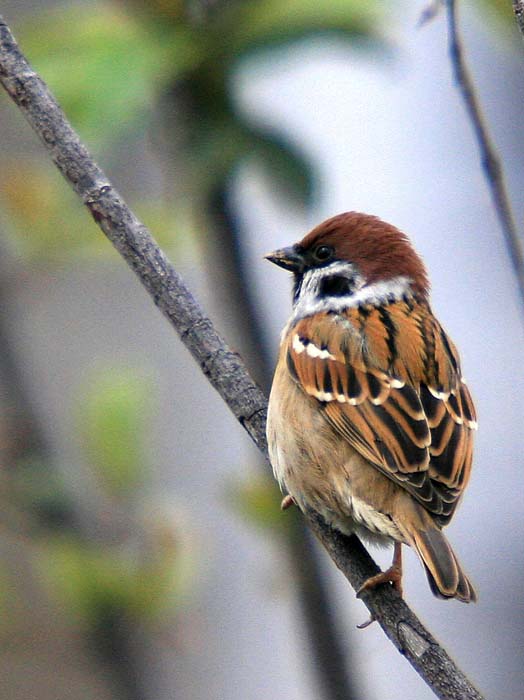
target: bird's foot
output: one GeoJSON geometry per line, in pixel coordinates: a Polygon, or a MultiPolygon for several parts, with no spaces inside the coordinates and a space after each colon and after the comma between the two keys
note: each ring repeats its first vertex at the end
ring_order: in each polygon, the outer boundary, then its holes
{"type": "Polygon", "coordinates": [[[284,511],[290,508],[291,506],[296,505],[296,502],[292,496],[288,494],[282,500],[280,506],[281,510],[284,511]]]}
{"type": "Polygon", "coordinates": [[[385,571],[377,574],[367,579],[357,592],[357,597],[359,597],[364,591],[371,590],[383,583],[391,583],[396,591],[402,596],[402,568],[398,566],[394,565],[385,571]]]}

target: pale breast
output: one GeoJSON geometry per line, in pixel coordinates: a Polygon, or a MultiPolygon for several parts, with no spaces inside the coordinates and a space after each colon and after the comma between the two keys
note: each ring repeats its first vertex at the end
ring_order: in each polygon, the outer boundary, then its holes
{"type": "Polygon", "coordinates": [[[301,509],[311,508],[322,514],[325,519],[338,529],[347,533],[354,532],[374,541],[389,538],[403,540],[390,515],[399,490],[397,486],[364,459],[346,441],[336,434],[323,416],[316,399],[306,396],[290,376],[284,363],[279,363],[269,402],[267,433],[270,458],[275,476],[282,488],[291,494],[301,509]]]}

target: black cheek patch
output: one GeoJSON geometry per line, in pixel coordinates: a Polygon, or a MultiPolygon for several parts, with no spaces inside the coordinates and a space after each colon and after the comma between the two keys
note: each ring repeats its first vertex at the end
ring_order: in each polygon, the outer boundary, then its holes
{"type": "Polygon", "coordinates": [[[340,276],[335,275],[326,277],[321,281],[320,292],[320,296],[329,296],[334,297],[350,295],[352,288],[353,280],[345,276],[340,276]]]}

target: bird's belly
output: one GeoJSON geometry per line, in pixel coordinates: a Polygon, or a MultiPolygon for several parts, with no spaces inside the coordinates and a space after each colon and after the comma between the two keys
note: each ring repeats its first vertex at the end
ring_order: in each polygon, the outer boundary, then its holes
{"type": "Polygon", "coordinates": [[[395,499],[397,486],[370,464],[345,440],[335,433],[315,404],[315,399],[305,396],[290,378],[287,387],[280,381],[277,386],[285,387],[285,391],[272,389],[269,405],[267,434],[269,453],[275,476],[282,488],[292,495],[298,506],[304,511],[310,508],[318,512],[335,528],[347,534],[354,532],[366,539],[378,543],[403,539],[390,514],[390,505],[395,499]]]}
{"type": "Polygon", "coordinates": [[[347,492],[348,515],[344,518],[340,519],[336,516],[330,520],[330,524],[334,527],[349,535],[349,531],[354,532],[366,541],[370,541],[376,544],[381,544],[390,540],[403,540],[391,517],[376,510],[363,500],[351,494],[350,488],[347,492]]]}

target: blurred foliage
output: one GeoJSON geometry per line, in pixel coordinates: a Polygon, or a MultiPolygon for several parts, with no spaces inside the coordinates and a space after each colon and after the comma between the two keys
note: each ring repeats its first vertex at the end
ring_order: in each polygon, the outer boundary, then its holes
{"type": "MultiPolygon", "coordinates": [[[[95,153],[107,153],[108,147],[122,140],[140,141],[148,131],[163,158],[166,138],[168,155],[178,161],[177,182],[168,183],[169,207],[162,200],[162,194],[147,197],[147,209],[154,232],[164,246],[177,223],[190,230],[202,225],[202,214],[216,189],[223,189],[240,162],[250,156],[262,165],[280,188],[307,204],[314,188],[314,172],[305,152],[268,126],[253,125],[251,116],[239,113],[232,91],[235,70],[242,58],[258,52],[327,33],[349,40],[377,39],[377,18],[382,6],[375,0],[333,0],[322,4],[315,0],[271,0],[195,2],[156,0],[151,2],[102,0],[95,2],[74,2],[33,14],[17,32],[26,53],[53,90],[69,118],[95,153]],[[154,115],[167,106],[160,123],[154,115]]],[[[17,238],[19,252],[32,257],[63,260],[72,254],[108,251],[108,247],[85,235],[86,219],[81,207],[52,173],[31,163],[5,163],[0,180],[0,195],[17,238]]]]}
{"type": "MultiPolygon", "coordinates": [[[[481,10],[483,15],[482,20],[489,26],[494,29],[504,38],[509,38],[511,32],[514,32],[517,28],[511,0],[481,0],[474,2],[470,2],[461,4],[457,3],[459,23],[461,25],[462,15],[462,5],[467,4],[481,10]]],[[[428,0],[427,6],[423,8],[420,16],[421,24],[434,20],[437,16],[446,14],[446,5],[445,0],[428,0]]]]}
{"type": "MultiPolygon", "coordinates": [[[[47,162],[28,158],[13,158],[5,157],[0,175],[0,197],[10,230],[12,243],[17,256],[43,264],[64,264],[73,259],[89,257],[97,259],[112,254],[112,247],[103,236],[75,194],[56,171],[47,162]]],[[[184,221],[182,212],[175,214],[173,205],[159,200],[155,201],[148,198],[134,203],[134,208],[140,218],[155,231],[155,236],[161,247],[186,242],[190,227],[179,223],[184,221]]]]}
{"type": "Polygon", "coordinates": [[[6,158],[0,175],[0,195],[12,230],[16,231],[14,242],[17,254],[27,258],[47,262],[51,259],[67,259],[73,253],[79,253],[95,245],[98,250],[103,250],[104,241],[98,234],[93,241],[84,231],[90,227],[89,218],[84,211],[78,199],[46,161],[42,163],[28,158],[12,160],[6,158]]]}
{"type": "MultiPolygon", "coordinates": [[[[315,189],[315,172],[306,150],[280,133],[278,126],[258,123],[254,116],[241,111],[233,91],[235,72],[243,60],[310,38],[334,35],[352,41],[358,38],[360,46],[377,39],[376,22],[379,4],[357,0],[341,0],[322,4],[305,0],[260,0],[251,2],[217,2],[196,22],[189,16],[177,21],[189,22],[195,32],[195,39],[205,47],[201,60],[180,79],[173,79],[167,99],[170,108],[167,113],[175,132],[172,138],[177,148],[175,157],[183,164],[184,188],[175,183],[174,197],[192,199],[194,211],[206,211],[217,192],[223,192],[231,180],[231,176],[246,158],[254,159],[262,166],[278,188],[302,205],[308,204],[315,189]]],[[[170,122],[164,119],[165,137],[169,138],[170,122]]]]}
{"type": "Polygon", "coordinates": [[[290,526],[290,515],[288,511],[282,511],[280,505],[283,495],[274,479],[269,474],[259,473],[250,475],[249,479],[231,481],[227,494],[228,500],[234,510],[250,524],[268,531],[275,533],[287,534],[290,526]]]}
{"type": "Polygon", "coordinates": [[[88,542],[77,537],[64,535],[46,540],[39,551],[39,564],[41,575],[54,598],[66,605],[85,628],[97,628],[99,615],[106,616],[110,610],[115,611],[115,617],[121,614],[129,619],[154,620],[161,614],[174,611],[188,598],[193,572],[193,554],[186,537],[186,542],[180,539],[181,528],[176,524],[165,521],[161,527],[150,528],[141,542],[132,541],[109,545],[95,540],[88,542]]]}
{"type": "Polygon", "coordinates": [[[8,571],[3,562],[0,562],[0,621],[0,632],[6,623],[4,621],[7,616],[9,620],[9,613],[12,608],[10,604],[10,599],[13,594],[16,596],[16,590],[13,585],[8,571]]]}
{"type": "MultiPolygon", "coordinates": [[[[176,237],[178,242],[207,224],[203,216],[212,195],[225,189],[241,162],[250,157],[260,164],[278,188],[302,204],[308,203],[315,188],[315,172],[305,149],[282,136],[277,125],[256,124],[254,116],[240,112],[233,90],[235,72],[243,59],[314,37],[335,36],[361,47],[384,47],[379,27],[387,8],[376,0],[331,0],[327,4],[312,0],[191,0],[99,0],[67,3],[32,14],[18,31],[24,50],[51,87],[75,127],[96,154],[107,154],[110,147],[123,141],[138,142],[148,133],[161,157],[177,160],[176,171],[164,188],[168,195],[143,195],[134,206],[164,246],[170,247],[173,231],[185,231],[176,237]]],[[[106,255],[109,249],[97,231],[86,237],[86,213],[48,165],[6,160],[0,176],[0,199],[4,202],[19,253],[27,257],[64,262],[73,254],[106,255]]],[[[492,15],[514,23],[510,2],[505,0],[481,0],[492,15]]]]}
{"type": "MultiPolygon", "coordinates": [[[[68,484],[76,472],[72,468],[70,477],[62,479],[59,471],[37,454],[30,454],[19,460],[3,478],[3,522],[11,536],[23,537],[23,550],[30,551],[34,574],[58,605],[58,609],[77,625],[111,658],[120,637],[116,626],[122,623],[160,623],[190,600],[194,583],[196,557],[191,525],[185,521],[183,512],[158,494],[149,493],[144,483],[147,478],[147,434],[155,389],[146,371],[136,367],[121,365],[98,368],[85,385],[79,387],[75,416],[82,442],[87,470],[96,479],[82,478],[84,488],[75,505],[68,484]]],[[[10,635],[17,623],[13,586],[0,567],[0,610],[3,622],[0,633],[10,635]]]]}
{"type": "Polygon", "coordinates": [[[135,369],[120,367],[115,367],[98,370],[83,391],[79,407],[79,424],[83,439],[84,450],[93,471],[108,493],[114,497],[125,497],[137,489],[142,483],[146,470],[144,438],[151,409],[151,383],[135,369]]]}
{"type": "Polygon", "coordinates": [[[316,0],[256,0],[252,2],[219,2],[209,24],[214,23],[214,32],[223,48],[222,52],[226,61],[236,60],[238,56],[260,49],[271,49],[315,36],[333,34],[350,39],[378,36],[377,27],[383,11],[376,0],[331,0],[322,4],[316,0]],[[227,43],[223,41],[223,36],[228,36],[227,43]]]}
{"type": "Polygon", "coordinates": [[[0,643],[4,649],[12,649],[13,637],[13,632],[20,623],[20,619],[24,616],[26,608],[24,598],[24,593],[17,579],[17,573],[11,566],[8,557],[3,556],[0,562],[0,643]]]}
{"type": "MultiPolygon", "coordinates": [[[[104,498],[90,510],[90,528],[100,534],[87,538],[84,531],[61,531],[41,539],[39,550],[39,564],[42,575],[49,589],[60,602],[65,602],[86,628],[98,629],[100,619],[127,618],[153,619],[166,610],[175,608],[184,601],[193,573],[193,549],[187,526],[180,522],[180,514],[159,504],[158,498],[152,502],[144,501],[144,478],[147,474],[145,442],[153,395],[151,382],[143,372],[131,367],[119,366],[97,370],[79,395],[77,418],[89,467],[107,496],[118,499],[119,506],[113,501],[104,505],[104,498]]],[[[87,502],[98,496],[91,494],[84,496],[87,502]]]]}
{"type": "Polygon", "coordinates": [[[201,50],[188,27],[178,26],[176,33],[157,25],[154,32],[144,31],[144,27],[118,2],[75,2],[42,12],[27,21],[21,32],[25,52],[44,77],[75,127],[86,141],[100,150],[121,136],[143,129],[144,119],[151,110],[160,91],[179,75],[183,74],[197,63],[201,50]]]}
{"type": "MultiPolygon", "coordinates": [[[[49,464],[38,455],[32,454],[22,459],[18,459],[9,477],[9,498],[13,510],[9,516],[15,520],[14,516],[15,512],[21,521],[22,528],[33,530],[38,526],[47,529],[60,529],[75,521],[71,502],[64,481],[57,470],[49,468],[49,464]]],[[[13,522],[14,527],[16,531],[16,522],[13,522]]],[[[4,506],[4,513],[8,511],[4,506]]]]}
{"type": "Polygon", "coordinates": [[[512,29],[516,29],[516,24],[511,0],[481,0],[480,5],[490,13],[509,26],[511,24],[512,29]]]}

